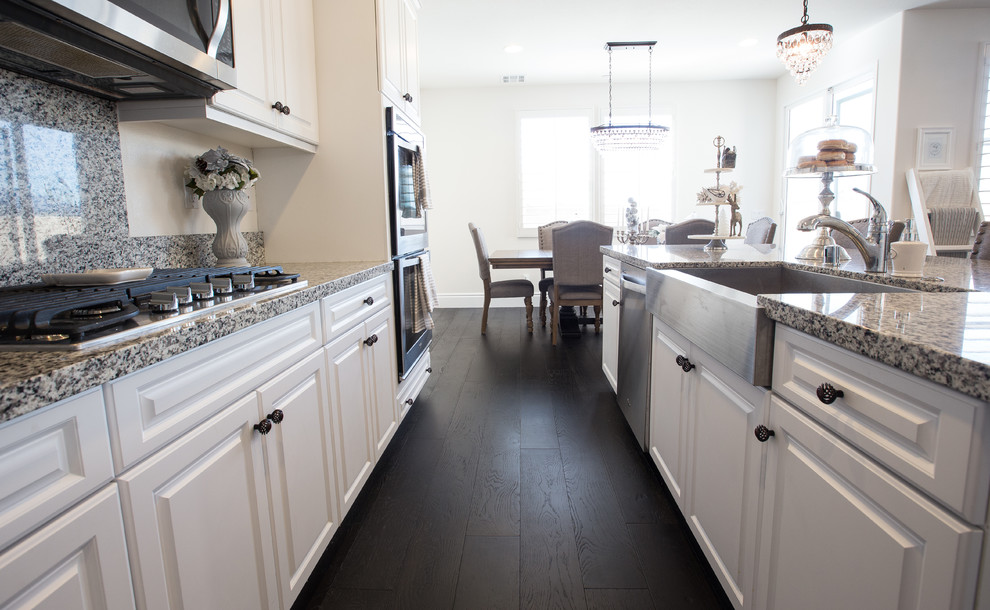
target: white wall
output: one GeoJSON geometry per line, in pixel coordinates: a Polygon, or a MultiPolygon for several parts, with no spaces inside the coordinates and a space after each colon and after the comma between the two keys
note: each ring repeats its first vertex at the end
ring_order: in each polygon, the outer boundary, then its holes
{"type": "MultiPolygon", "coordinates": [[[[483,229],[490,250],[536,248],[536,237],[517,237],[519,194],[516,133],[517,111],[528,110],[591,108],[607,116],[607,85],[543,86],[530,85],[458,89],[423,90],[423,127],[427,140],[427,159],[435,208],[429,215],[434,274],[442,306],[480,306],[482,287],[467,224],[472,221],[483,229]]],[[[712,185],[712,176],[702,172],[715,164],[712,139],[719,134],[738,149],[737,170],[729,176],[745,187],[740,197],[744,222],[770,213],[774,208],[771,200],[775,173],[771,164],[776,140],[774,124],[775,80],[654,83],[654,114],[671,113],[674,117],[670,142],[675,150],[674,200],[676,221],[697,213],[695,193],[702,187],[712,185]]],[[[643,85],[615,85],[615,100],[634,100],[643,93],[643,85]]],[[[534,281],[540,276],[534,269],[527,272],[494,272],[493,279],[527,276],[534,281]]],[[[706,208],[699,214],[706,218],[711,212],[706,208]]]]}
{"type": "MultiPolygon", "coordinates": [[[[185,130],[173,128],[163,124],[150,123],[119,123],[119,129],[129,232],[131,237],[167,235],[208,234],[216,232],[216,225],[202,209],[201,203],[195,202],[195,208],[187,208],[186,203],[189,190],[185,188],[183,172],[193,158],[210,149],[222,146],[233,153],[249,159],[253,158],[251,149],[185,130]]],[[[258,231],[256,194],[251,192],[251,208],[242,221],[240,230],[247,232],[258,231]]]]}
{"type": "Polygon", "coordinates": [[[990,42],[990,9],[971,9],[912,10],[904,13],[904,41],[911,41],[903,49],[903,72],[900,86],[896,152],[893,164],[895,178],[893,194],[894,208],[902,212],[897,217],[909,216],[911,209],[904,176],[907,169],[915,166],[917,157],[917,131],[919,127],[955,127],[955,142],[952,165],[957,168],[971,167],[977,164],[976,126],[978,91],[981,86],[982,59],[980,55],[982,43],[990,42]]]}

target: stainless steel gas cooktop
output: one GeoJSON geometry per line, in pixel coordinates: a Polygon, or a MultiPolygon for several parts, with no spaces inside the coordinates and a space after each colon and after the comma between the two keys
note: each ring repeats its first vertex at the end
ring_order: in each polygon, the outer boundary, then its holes
{"type": "Polygon", "coordinates": [[[0,350],[84,350],[124,341],[199,318],[246,306],[256,301],[300,290],[309,284],[297,274],[284,273],[281,267],[261,267],[176,269],[156,269],[145,279],[101,286],[54,286],[39,284],[0,288],[0,350]]]}

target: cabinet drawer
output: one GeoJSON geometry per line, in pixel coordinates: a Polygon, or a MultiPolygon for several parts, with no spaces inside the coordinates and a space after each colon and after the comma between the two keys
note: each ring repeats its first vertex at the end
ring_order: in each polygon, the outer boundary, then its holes
{"type": "Polygon", "coordinates": [[[773,391],[888,467],[961,514],[972,523],[983,523],[986,516],[990,475],[987,453],[980,442],[987,434],[987,404],[778,324],[775,338],[773,391]],[[829,383],[844,394],[828,405],[817,397],[816,390],[822,383],[829,383]]]}
{"type": "Polygon", "coordinates": [[[620,262],[617,260],[607,256],[603,256],[603,280],[613,285],[617,288],[619,287],[620,279],[620,262]]]}
{"type": "Polygon", "coordinates": [[[112,479],[113,473],[104,406],[101,393],[96,389],[62,401],[45,409],[11,421],[0,427],[0,548],[4,548],[112,479]]]}
{"type": "Polygon", "coordinates": [[[328,343],[356,324],[363,321],[372,314],[387,306],[391,301],[391,275],[383,275],[323,298],[322,304],[325,333],[324,342],[328,343]]]}
{"type": "Polygon", "coordinates": [[[119,473],[196,425],[320,347],[323,343],[318,303],[312,303],[114,381],[106,386],[107,408],[115,468],[119,473]]]}
{"type": "Polygon", "coordinates": [[[396,401],[398,407],[399,421],[401,422],[411,409],[414,403],[427,381],[432,371],[431,364],[431,357],[429,351],[426,351],[410,372],[405,379],[398,384],[396,401]]]}

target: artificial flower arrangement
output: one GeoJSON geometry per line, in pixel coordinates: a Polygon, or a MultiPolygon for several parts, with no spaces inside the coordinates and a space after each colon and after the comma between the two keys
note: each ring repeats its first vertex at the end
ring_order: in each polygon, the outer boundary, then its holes
{"type": "Polygon", "coordinates": [[[195,158],[185,171],[185,176],[189,179],[185,186],[191,189],[198,197],[202,197],[206,192],[221,189],[239,190],[253,186],[261,175],[254,167],[251,161],[232,154],[221,147],[208,151],[195,158]]]}

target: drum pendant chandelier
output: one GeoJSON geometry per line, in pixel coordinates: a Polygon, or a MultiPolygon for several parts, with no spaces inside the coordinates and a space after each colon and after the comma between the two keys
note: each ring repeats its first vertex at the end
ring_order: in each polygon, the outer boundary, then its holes
{"type": "Polygon", "coordinates": [[[831,49],[833,42],[833,27],[828,24],[808,24],[808,0],[804,0],[804,11],[800,26],[786,31],[779,35],[777,41],[777,56],[785,65],[794,77],[799,85],[803,85],[831,49]]]}
{"type": "Polygon", "coordinates": [[[623,151],[658,150],[663,142],[669,130],[666,126],[652,124],[652,54],[656,41],[644,42],[609,42],[605,44],[609,55],[609,110],[608,123],[590,129],[592,142],[597,150],[601,153],[623,151]],[[649,48],[648,120],[646,125],[612,125],[612,48],[627,48],[645,46],[649,48]]]}

